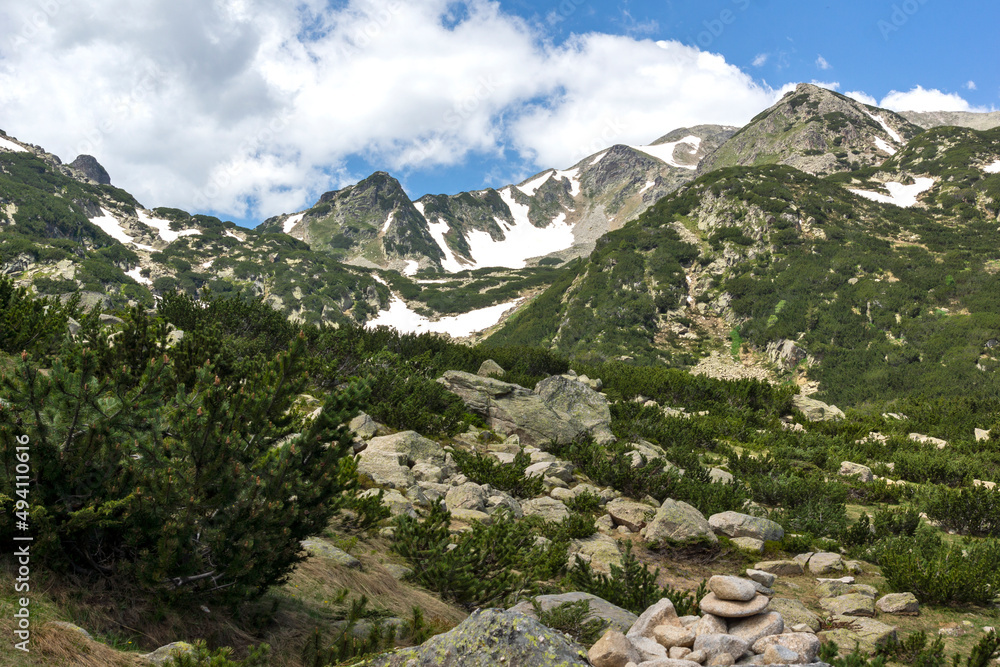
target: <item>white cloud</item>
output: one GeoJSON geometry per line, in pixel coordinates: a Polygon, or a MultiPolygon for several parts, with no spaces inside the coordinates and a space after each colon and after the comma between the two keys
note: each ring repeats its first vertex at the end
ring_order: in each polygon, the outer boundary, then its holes
{"type": "Polygon", "coordinates": [[[897,111],[987,111],[983,108],[974,107],[957,93],[945,93],[937,89],[925,89],[919,85],[907,92],[891,91],[880,103],[881,107],[897,111]]]}
{"type": "Polygon", "coordinates": [[[867,105],[874,106],[879,106],[876,98],[862,91],[850,91],[844,93],[845,96],[867,105]]]}
{"type": "Polygon", "coordinates": [[[752,62],[752,66],[756,67],[760,67],[764,66],[767,62],[769,58],[769,54],[765,53],[761,53],[756,56],[752,62]]]}
{"type": "Polygon", "coordinates": [[[8,3],[0,31],[0,105],[4,130],[20,139],[42,145],[69,161],[79,153],[93,153],[108,169],[117,185],[127,188],[147,206],[167,205],[244,217],[300,210],[321,192],[362,178],[347,167],[350,156],[362,156],[396,171],[459,163],[471,153],[517,154],[541,167],[564,167],[612,143],[643,144],[677,127],[699,123],[741,124],[774,101],[774,93],[718,56],[676,43],[592,33],[555,46],[539,30],[487,0],[467,0],[465,13],[453,14],[450,0],[350,0],[332,7],[326,0],[145,0],[76,0],[50,3],[54,9],[40,21],[36,3],[8,3]]]}
{"type": "Polygon", "coordinates": [[[817,67],[822,70],[828,70],[832,68],[832,66],[822,55],[818,55],[816,62],[817,67]]]}
{"type": "Polygon", "coordinates": [[[974,81],[970,80],[965,84],[965,88],[971,91],[973,91],[977,90],[977,85],[974,81]]]}

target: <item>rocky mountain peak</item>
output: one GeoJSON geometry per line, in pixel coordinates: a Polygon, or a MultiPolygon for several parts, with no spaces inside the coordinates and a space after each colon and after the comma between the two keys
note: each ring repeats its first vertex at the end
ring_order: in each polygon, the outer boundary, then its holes
{"type": "Polygon", "coordinates": [[[79,156],[67,166],[81,173],[84,177],[101,185],[111,185],[111,180],[110,176],[104,167],[93,156],[84,154],[79,156]]]}

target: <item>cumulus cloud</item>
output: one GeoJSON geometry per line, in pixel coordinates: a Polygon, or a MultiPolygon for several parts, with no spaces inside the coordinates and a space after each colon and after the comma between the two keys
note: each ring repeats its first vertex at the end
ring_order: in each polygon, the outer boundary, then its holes
{"type": "Polygon", "coordinates": [[[760,67],[764,66],[767,62],[769,58],[769,54],[765,53],[761,53],[756,56],[752,62],[753,67],[760,67]]]}
{"type": "Polygon", "coordinates": [[[262,217],[303,207],[324,190],[342,186],[367,174],[352,173],[348,165],[357,157],[401,170],[458,164],[474,153],[513,157],[540,168],[566,166],[612,143],[645,143],[677,127],[699,123],[741,124],[773,101],[776,94],[718,56],[678,43],[592,33],[555,45],[540,30],[488,0],[352,0],[334,5],[324,0],[144,0],[53,0],[44,13],[33,3],[7,3],[0,19],[0,127],[21,139],[39,144],[71,161],[78,153],[92,153],[108,168],[114,180],[149,206],[168,205],[241,217],[262,217]]]}
{"type": "Polygon", "coordinates": [[[844,93],[845,96],[867,105],[874,106],[879,106],[876,98],[862,91],[850,91],[844,93]]]}
{"type": "Polygon", "coordinates": [[[958,94],[954,93],[945,93],[937,89],[925,89],[919,85],[907,92],[891,91],[881,102],[880,106],[896,111],[985,111],[985,109],[973,106],[958,94]]]}
{"type": "Polygon", "coordinates": [[[816,62],[817,67],[822,70],[828,70],[832,68],[832,66],[822,55],[818,55],[816,62]]]}
{"type": "Polygon", "coordinates": [[[971,91],[976,91],[977,89],[977,85],[975,81],[969,80],[965,85],[966,88],[971,91]]]}

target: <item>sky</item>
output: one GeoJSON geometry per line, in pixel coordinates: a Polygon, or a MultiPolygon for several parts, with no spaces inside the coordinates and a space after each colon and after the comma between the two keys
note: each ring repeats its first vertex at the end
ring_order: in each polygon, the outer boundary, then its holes
{"type": "Polygon", "coordinates": [[[994,0],[657,0],[467,0],[0,0],[0,130],[71,161],[79,154],[92,154],[108,169],[114,184],[127,190],[148,208],[167,206],[214,215],[251,227],[270,216],[307,209],[326,191],[343,188],[380,169],[398,178],[411,198],[514,184],[548,167],[565,168],[612,144],[646,145],[676,128],[705,123],[742,125],[800,81],[817,83],[864,101],[896,110],[995,110],[1000,108],[1000,43],[995,36],[1000,7],[994,0]]]}

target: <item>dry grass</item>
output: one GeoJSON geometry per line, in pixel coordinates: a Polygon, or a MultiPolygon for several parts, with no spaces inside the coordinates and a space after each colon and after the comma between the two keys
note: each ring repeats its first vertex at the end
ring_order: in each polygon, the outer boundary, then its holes
{"type": "MultiPolygon", "coordinates": [[[[57,665],[71,667],[133,667],[149,664],[136,655],[120,652],[99,642],[93,641],[74,631],[50,625],[44,624],[37,628],[33,628],[30,643],[30,652],[26,653],[13,649],[7,640],[0,654],[0,667],[32,667],[38,665],[57,665]]],[[[5,638],[13,636],[13,623],[5,618],[0,623],[0,632],[5,638]]]]}

